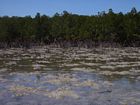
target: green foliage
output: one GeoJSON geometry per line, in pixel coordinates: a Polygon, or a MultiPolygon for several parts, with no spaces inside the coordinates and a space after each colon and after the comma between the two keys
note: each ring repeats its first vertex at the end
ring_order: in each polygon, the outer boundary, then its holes
{"type": "Polygon", "coordinates": [[[20,17],[7,17],[9,16],[0,17],[0,41],[3,42],[7,42],[12,41],[10,42],[19,41],[23,42],[25,41],[29,41],[44,42],[48,43],[58,41],[69,41],[86,40],[99,41],[116,42],[124,44],[125,43],[134,43],[140,41],[140,12],[137,11],[136,8],[132,8],[132,10],[126,14],[121,13],[114,13],[112,9],[109,9],[108,13],[103,12],[99,12],[98,15],[92,16],[86,16],[69,13],[70,12],[65,11],[61,14],[56,13],[53,17],[49,17],[45,15],[41,15],[38,12],[34,18],[30,17],[32,16],[20,17]]]}

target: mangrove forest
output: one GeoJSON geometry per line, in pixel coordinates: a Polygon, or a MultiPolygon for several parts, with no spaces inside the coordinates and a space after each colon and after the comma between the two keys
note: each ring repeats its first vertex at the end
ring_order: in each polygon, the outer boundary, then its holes
{"type": "Polygon", "coordinates": [[[1,16],[0,19],[0,47],[12,45],[10,44],[15,43],[15,45],[19,45],[22,46],[27,45],[31,43],[43,43],[47,44],[56,43],[62,43],[67,42],[74,43],[74,45],[81,43],[79,42],[89,43],[89,45],[94,42],[95,44],[98,43],[117,43],[124,46],[140,46],[140,12],[135,9],[137,8],[131,8],[133,9],[129,12],[125,13],[125,14],[121,12],[119,13],[114,13],[112,9],[109,9],[108,12],[103,11],[98,13],[97,15],[85,16],[87,15],[81,15],[70,13],[64,10],[62,14],[57,13],[53,16],[51,17],[46,15],[42,15],[39,13],[36,14],[35,17],[29,16],[22,17],[14,16],[1,16]]]}

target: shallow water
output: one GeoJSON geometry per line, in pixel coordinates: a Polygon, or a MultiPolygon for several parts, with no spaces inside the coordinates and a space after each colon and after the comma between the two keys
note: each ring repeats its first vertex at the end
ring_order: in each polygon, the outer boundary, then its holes
{"type": "Polygon", "coordinates": [[[0,50],[0,105],[140,105],[140,48],[95,48],[91,49],[79,48],[71,48],[65,49],[59,48],[39,47],[29,49],[13,49],[15,48],[8,49],[4,49],[0,50]]]}

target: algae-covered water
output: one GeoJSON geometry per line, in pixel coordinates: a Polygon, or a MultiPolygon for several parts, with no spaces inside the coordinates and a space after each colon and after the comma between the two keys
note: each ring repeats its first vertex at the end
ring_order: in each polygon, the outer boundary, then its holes
{"type": "Polygon", "coordinates": [[[95,48],[91,49],[81,48],[69,48],[65,49],[61,48],[39,47],[34,47],[36,48],[26,49],[15,48],[7,49],[1,49],[0,52],[0,105],[140,105],[140,48],[95,48]]]}

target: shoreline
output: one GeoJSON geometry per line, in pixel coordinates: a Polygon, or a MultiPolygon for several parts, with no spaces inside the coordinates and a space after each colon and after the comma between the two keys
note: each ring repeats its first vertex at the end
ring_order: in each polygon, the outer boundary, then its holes
{"type": "Polygon", "coordinates": [[[122,44],[114,42],[102,42],[92,41],[88,40],[90,41],[58,41],[49,43],[37,42],[0,42],[0,49],[7,48],[30,48],[38,46],[47,46],[59,48],[68,48],[72,47],[87,48],[102,48],[100,47],[107,48],[114,48],[129,47],[140,47],[140,42],[127,44],[122,44]]]}

